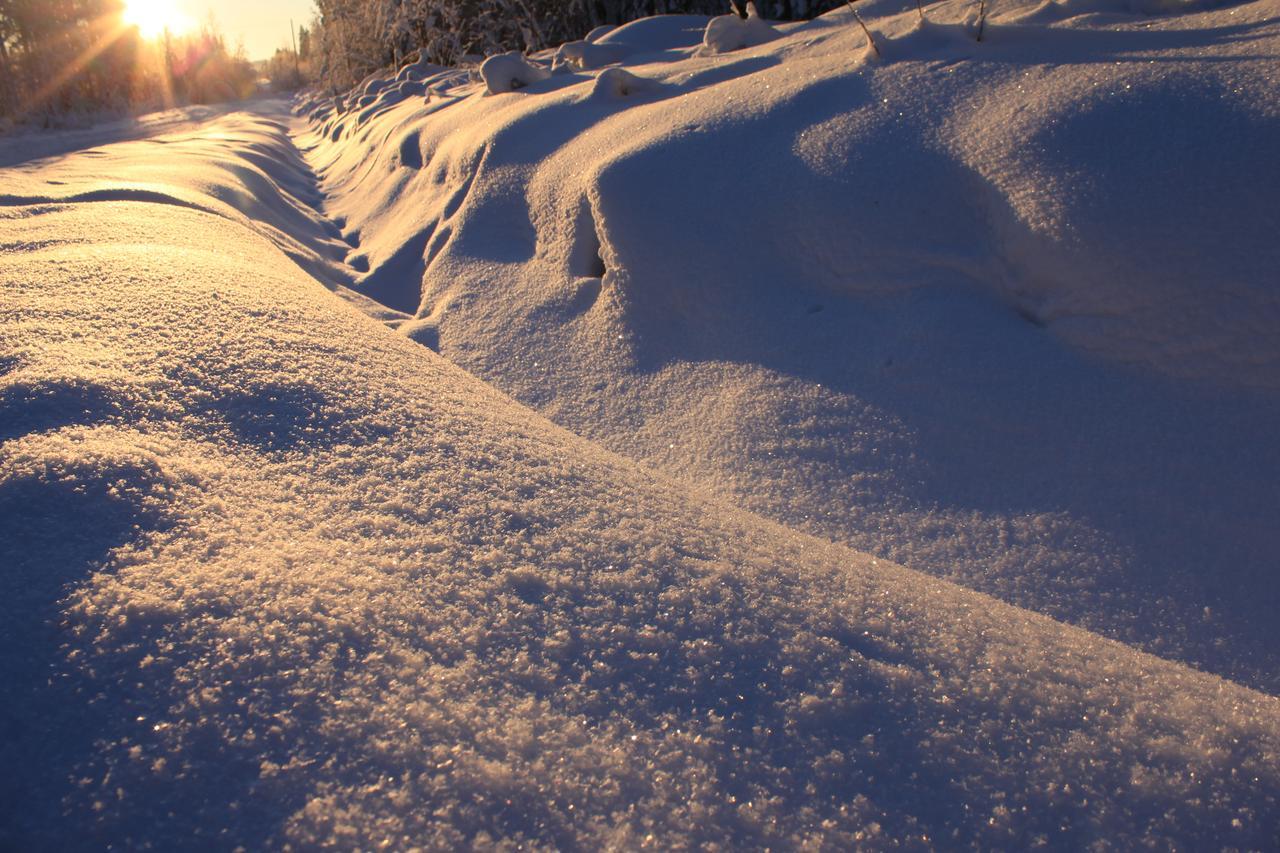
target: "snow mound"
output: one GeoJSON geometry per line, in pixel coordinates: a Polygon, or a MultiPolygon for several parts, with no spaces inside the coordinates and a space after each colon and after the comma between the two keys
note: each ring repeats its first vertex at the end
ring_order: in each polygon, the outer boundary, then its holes
{"type": "Polygon", "coordinates": [[[746,48],[759,46],[774,40],[781,35],[766,21],[760,17],[754,3],[747,3],[747,18],[744,19],[735,14],[728,14],[715,17],[708,22],[703,39],[703,53],[710,55],[730,52],[746,48]]]}
{"type": "Polygon", "coordinates": [[[776,26],[778,38],[754,50],[699,56],[709,19],[659,16],[623,26],[596,41],[629,49],[606,76],[560,74],[532,99],[479,98],[460,79],[441,80],[432,104],[403,104],[363,125],[354,113],[325,112],[308,156],[322,178],[327,210],[362,235],[362,273],[353,286],[397,313],[392,324],[569,429],[757,512],[1249,684],[1280,691],[1274,510],[1280,453],[1267,425],[1280,417],[1280,341],[1276,290],[1280,121],[1274,86],[1275,0],[1137,16],[1122,2],[1094,5],[994,4],[977,42],[974,3],[937,3],[925,11],[880,1],[859,7],[884,56],[869,63],[867,38],[844,7],[808,23],[776,26]],[[653,82],[643,97],[616,97],[624,73],[653,82]]]}
{"type": "Polygon", "coordinates": [[[996,122],[971,117],[958,132],[966,160],[1010,206],[1001,229],[1016,282],[1015,299],[1060,335],[1088,350],[1136,363],[1155,363],[1182,376],[1206,376],[1274,387],[1280,372],[1280,291],[1261,269],[1280,268],[1280,243],[1269,238],[1280,225],[1280,206],[1273,202],[1280,183],[1280,163],[1265,153],[1280,147],[1280,122],[1272,103],[1233,96],[1224,83],[1188,69],[1155,74],[1143,69],[1071,94],[1051,112],[1032,109],[1013,115],[995,104],[996,122]]]}
{"type": "Polygon", "coordinates": [[[142,201],[204,211],[247,226],[274,243],[312,275],[334,288],[344,286],[351,276],[342,262],[350,249],[316,208],[321,199],[313,175],[276,120],[242,114],[220,118],[200,134],[163,135],[107,148],[90,149],[84,156],[64,158],[48,164],[22,165],[0,172],[0,205],[82,203],[108,204],[142,201]]]}
{"type": "Polygon", "coordinates": [[[875,0],[859,7],[885,53],[876,63],[847,9],[791,26],[754,50],[703,52],[708,18],[648,18],[585,41],[619,46],[617,67],[542,77],[535,97],[496,97],[465,68],[376,75],[345,95],[301,98],[295,126],[279,104],[147,141],[122,142],[0,171],[0,747],[0,848],[372,848],[1260,848],[1274,847],[1280,803],[1280,700],[1216,676],[1280,691],[1277,375],[1275,0],[1136,18],[1123,5],[1002,3],[977,42],[972,2],[913,7],[875,0]]]}
{"type": "Polygon", "coordinates": [[[555,57],[556,64],[567,64],[583,70],[595,69],[621,61],[631,52],[625,45],[613,44],[596,44],[586,40],[566,43],[558,48],[555,57]]]}
{"type": "MultiPolygon", "coordinates": [[[[87,840],[119,848],[232,847],[821,847],[967,845],[1265,846],[1273,836],[1280,792],[1279,700],[746,514],[567,432],[335,297],[252,224],[216,213],[213,194],[179,207],[153,199],[10,202],[0,209],[0,317],[5,404],[22,413],[40,397],[65,397],[25,416],[0,445],[0,668],[1,764],[0,845],[63,849],[87,840]]],[[[192,137],[208,144],[204,173],[215,175],[239,144],[214,128],[192,137]]],[[[120,145],[70,160],[148,161],[146,149],[120,145]]],[[[615,288],[619,258],[602,241],[603,288],[615,288]]],[[[180,186],[194,162],[177,157],[157,184],[180,186]]],[[[66,162],[28,171],[25,181],[66,174],[89,163],[66,162]]],[[[618,114],[616,106],[583,104],[571,93],[560,109],[618,114]]],[[[459,235],[475,211],[453,202],[459,235]]],[[[499,145],[485,167],[514,168],[499,145]]],[[[594,200],[566,223],[591,224],[594,200]]]]}
{"type": "Polygon", "coordinates": [[[621,68],[608,68],[596,76],[596,83],[592,91],[592,97],[610,99],[620,99],[642,94],[652,93],[659,90],[660,84],[652,80],[640,77],[621,68]]]}
{"type": "Polygon", "coordinates": [[[531,62],[518,52],[491,56],[481,65],[480,72],[489,94],[498,94],[512,92],[548,78],[551,74],[547,69],[531,62]]]}

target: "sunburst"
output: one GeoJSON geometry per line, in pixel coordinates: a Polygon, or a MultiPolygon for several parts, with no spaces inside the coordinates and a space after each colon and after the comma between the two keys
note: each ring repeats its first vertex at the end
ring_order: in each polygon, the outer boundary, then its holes
{"type": "Polygon", "coordinates": [[[191,27],[191,19],[178,8],[174,0],[126,0],[124,5],[123,20],[127,25],[136,26],[143,37],[153,40],[165,32],[180,34],[191,27]]]}

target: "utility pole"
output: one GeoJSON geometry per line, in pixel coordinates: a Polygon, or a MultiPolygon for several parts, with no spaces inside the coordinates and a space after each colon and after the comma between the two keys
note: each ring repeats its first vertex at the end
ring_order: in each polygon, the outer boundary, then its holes
{"type": "Polygon", "coordinates": [[[300,71],[300,58],[298,52],[298,47],[296,33],[293,20],[290,18],[291,37],[293,45],[293,50],[295,61],[295,76],[299,87],[302,82],[300,71]]]}

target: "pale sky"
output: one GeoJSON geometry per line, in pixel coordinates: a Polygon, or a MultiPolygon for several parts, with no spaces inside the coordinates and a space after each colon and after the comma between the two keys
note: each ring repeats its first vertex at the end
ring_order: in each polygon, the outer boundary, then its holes
{"type": "Polygon", "coordinates": [[[295,26],[309,24],[315,11],[314,0],[171,0],[173,6],[186,18],[195,22],[202,22],[212,12],[230,48],[242,38],[250,60],[268,59],[277,48],[288,46],[290,42],[290,18],[295,26]]]}

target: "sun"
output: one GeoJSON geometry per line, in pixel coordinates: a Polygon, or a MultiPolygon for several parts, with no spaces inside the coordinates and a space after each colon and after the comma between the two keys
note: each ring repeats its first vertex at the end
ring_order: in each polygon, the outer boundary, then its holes
{"type": "Polygon", "coordinates": [[[154,39],[166,31],[175,34],[181,33],[190,27],[191,21],[176,5],[175,0],[124,0],[123,21],[128,25],[137,26],[142,36],[149,39],[154,39]]]}

